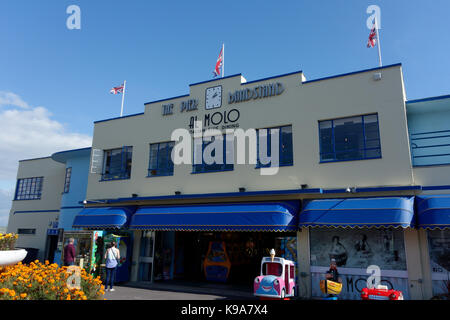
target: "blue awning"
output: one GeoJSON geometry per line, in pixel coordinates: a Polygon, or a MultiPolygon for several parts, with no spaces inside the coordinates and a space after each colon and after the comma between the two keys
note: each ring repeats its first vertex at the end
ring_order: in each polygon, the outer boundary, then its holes
{"type": "Polygon", "coordinates": [[[446,195],[426,195],[416,196],[417,225],[420,228],[428,228],[432,229],[439,228],[439,229],[450,228],[450,194],[446,195]]]}
{"type": "Polygon", "coordinates": [[[136,208],[128,207],[101,207],[99,208],[86,208],[76,215],[73,224],[73,228],[98,229],[117,229],[121,228],[126,227],[132,214],[133,214],[136,208]]]}
{"type": "Polygon", "coordinates": [[[299,217],[299,227],[316,227],[320,226],[325,227],[348,227],[352,228],[357,227],[402,227],[404,228],[413,226],[414,216],[414,197],[387,197],[383,198],[359,198],[333,199],[313,200],[306,203],[299,217]]]}
{"type": "Polygon", "coordinates": [[[269,202],[247,203],[185,205],[175,206],[161,206],[143,207],[139,208],[133,216],[130,225],[130,229],[186,231],[296,231],[298,228],[298,222],[297,218],[300,206],[299,201],[288,201],[284,202],[269,202]]]}

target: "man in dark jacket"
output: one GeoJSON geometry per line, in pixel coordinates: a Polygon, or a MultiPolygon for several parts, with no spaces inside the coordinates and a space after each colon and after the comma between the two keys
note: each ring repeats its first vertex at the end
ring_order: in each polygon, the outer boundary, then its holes
{"type": "Polygon", "coordinates": [[[74,239],[70,237],[69,242],[64,248],[64,265],[66,266],[70,266],[75,264],[75,258],[76,252],[75,254],[74,239]]]}

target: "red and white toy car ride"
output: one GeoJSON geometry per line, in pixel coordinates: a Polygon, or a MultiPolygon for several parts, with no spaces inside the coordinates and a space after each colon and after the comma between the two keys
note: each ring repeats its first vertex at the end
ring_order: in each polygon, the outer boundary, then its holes
{"type": "Polygon", "coordinates": [[[362,301],[363,300],[403,300],[403,296],[402,292],[397,290],[391,289],[389,290],[387,286],[382,286],[380,285],[376,287],[378,288],[366,288],[362,289],[361,294],[362,301]]]}

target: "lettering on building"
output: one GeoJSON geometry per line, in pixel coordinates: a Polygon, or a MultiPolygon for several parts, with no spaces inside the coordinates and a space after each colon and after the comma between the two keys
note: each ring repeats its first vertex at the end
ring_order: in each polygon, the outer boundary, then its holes
{"type": "Polygon", "coordinates": [[[258,99],[270,97],[279,95],[283,93],[284,87],[280,82],[270,84],[257,86],[253,88],[248,88],[240,90],[237,90],[233,93],[229,93],[228,100],[229,104],[248,101],[254,99],[258,99]]]}

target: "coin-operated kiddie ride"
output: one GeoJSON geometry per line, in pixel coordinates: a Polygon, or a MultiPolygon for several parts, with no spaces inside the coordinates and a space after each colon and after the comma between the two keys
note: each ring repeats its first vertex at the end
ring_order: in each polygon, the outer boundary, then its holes
{"type": "Polygon", "coordinates": [[[337,300],[337,295],[341,294],[342,288],[342,283],[336,282],[329,280],[321,280],[320,283],[320,287],[321,291],[328,296],[323,299],[325,300],[337,300]]]}
{"type": "Polygon", "coordinates": [[[391,289],[389,290],[387,286],[378,285],[376,288],[363,288],[361,292],[361,299],[364,300],[404,300],[403,295],[401,291],[391,289]]]}
{"type": "Polygon", "coordinates": [[[215,241],[209,242],[209,246],[204,263],[204,269],[205,277],[208,281],[225,282],[227,281],[230,272],[231,264],[230,260],[226,251],[226,247],[225,242],[215,241]]]}
{"type": "Polygon", "coordinates": [[[254,285],[254,295],[260,297],[260,299],[287,299],[294,296],[296,291],[295,284],[295,266],[293,261],[279,257],[275,257],[275,251],[273,248],[270,253],[271,257],[263,257],[261,263],[261,274],[255,278],[254,285]]]}

